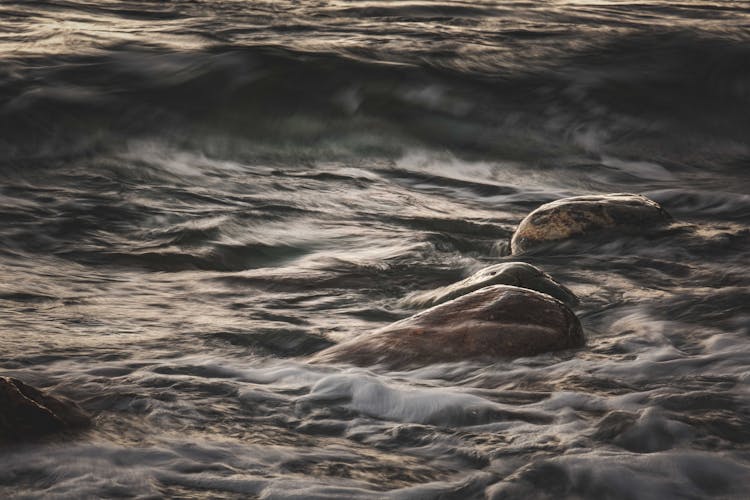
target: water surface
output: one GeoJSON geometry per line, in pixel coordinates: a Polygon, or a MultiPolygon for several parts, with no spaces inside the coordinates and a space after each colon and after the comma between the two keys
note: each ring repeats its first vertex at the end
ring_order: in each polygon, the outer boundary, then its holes
{"type": "Polygon", "coordinates": [[[0,357],[2,373],[71,397],[96,416],[93,430],[6,449],[0,451],[0,495],[13,498],[545,498],[743,498],[750,486],[750,274],[750,32],[750,9],[745,1],[642,1],[348,2],[144,1],[5,1],[0,6],[0,357]],[[577,292],[587,348],[523,359],[433,365],[409,371],[307,363],[306,355],[414,313],[401,300],[410,293],[446,285],[491,264],[508,261],[508,240],[516,224],[537,205],[565,196],[623,191],[641,193],[661,203],[679,223],[665,235],[626,235],[587,249],[567,247],[523,256],[577,292]]]}

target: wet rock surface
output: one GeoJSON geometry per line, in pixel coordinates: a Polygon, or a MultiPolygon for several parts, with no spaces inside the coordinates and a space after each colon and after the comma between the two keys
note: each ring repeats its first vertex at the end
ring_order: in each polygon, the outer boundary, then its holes
{"type": "Polygon", "coordinates": [[[487,267],[458,282],[437,289],[411,294],[401,302],[408,307],[431,307],[454,299],[485,287],[499,284],[510,285],[533,290],[547,294],[561,301],[570,307],[577,305],[578,300],[573,292],[537,267],[523,262],[508,262],[487,267]]]}
{"type": "Polygon", "coordinates": [[[14,378],[8,377],[0,377],[0,443],[22,441],[57,432],[84,427],[90,424],[90,419],[76,404],[62,397],[51,396],[14,378]]]}
{"type": "Polygon", "coordinates": [[[486,287],[429,309],[369,334],[321,351],[314,357],[313,361],[344,362],[359,365],[383,364],[392,368],[397,368],[455,361],[522,357],[583,346],[585,342],[582,328],[575,314],[563,303],[545,294],[509,285],[495,285],[486,287]]]}
{"type": "Polygon", "coordinates": [[[628,232],[640,232],[664,225],[672,220],[670,215],[656,202],[641,195],[625,193],[583,196],[560,199],[543,205],[531,212],[519,225],[511,239],[511,251],[513,255],[521,254],[541,244],[599,234],[606,230],[628,232]]]}

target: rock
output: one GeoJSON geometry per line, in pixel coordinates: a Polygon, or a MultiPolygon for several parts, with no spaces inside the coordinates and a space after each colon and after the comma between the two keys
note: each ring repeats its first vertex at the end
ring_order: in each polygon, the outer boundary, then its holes
{"type": "Polygon", "coordinates": [[[581,326],[575,314],[561,302],[545,294],[509,285],[492,285],[436,306],[369,334],[323,350],[311,359],[315,362],[344,362],[359,365],[383,364],[394,369],[433,363],[532,356],[542,353],[584,346],[585,340],[581,326]]]}
{"type": "Polygon", "coordinates": [[[54,397],[25,384],[18,379],[7,377],[0,377],[0,442],[20,441],[37,437],[47,434],[86,426],[91,422],[84,412],[74,403],[62,397],[54,397]]]}
{"type": "Polygon", "coordinates": [[[607,229],[632,232],[639,231],[667,223],[672,220],[668,213],[657,203],[641,195],[622,193],[586,196],[566,198],[542,205],[531,213],[520,223],[511,240],[511,252],[515,255],[522,253],[540,244],[593,234],[607,229]]]}
{"type": "Polygon", "coordinates": [[[509,262],[491,266],[481,270],[465,279],[447,286],[424,292],[419,292],[411,295],[402,300],[402,304],[408,307],[430,307],[459,297],[485,287],[500,284],[516,286],[545,293],[561,301],[570,307],[577,305],[579,301],[573,292],[533,265],[521,262],[509,262]]]}

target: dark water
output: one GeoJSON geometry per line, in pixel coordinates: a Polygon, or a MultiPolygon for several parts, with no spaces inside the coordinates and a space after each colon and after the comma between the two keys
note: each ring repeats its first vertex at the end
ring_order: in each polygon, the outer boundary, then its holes
{"type": "Polygon", "coordinates": [[[750,7],[745,1],[508,1],[486,2],[7,1],[0,3],[0,367],[3,373],[72,397],[97,417],[95,427],[86,433],[1,450],[0,495],[6,498],[579,498],[746,498],[750,483],[750,7]],[[434,365],[407,372],[308,364],[307,354],[413,313],[401,301],[407,294],[448,284],[490,264],[509,260],[507,239],[526,213],[542,203],[564,196],[624,191],[642,193],[660,202],[679,222],[666,236],[621,238],[582,252],[567,249],[524,256],[580,294],[579,314],[589,340],[584,350],[510,361],[434,365]]]}

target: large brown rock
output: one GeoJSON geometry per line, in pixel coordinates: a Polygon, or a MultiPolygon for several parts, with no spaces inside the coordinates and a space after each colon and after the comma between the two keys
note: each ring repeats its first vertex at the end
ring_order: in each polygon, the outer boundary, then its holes
{"type": "Polygon", "coordinates": [[[8,377],[0,377],[0,442],[9,442],[30,439],[51,433],[88,426],[90,422],[88,416],[74,403],[62,397],[54,397],[30,386],[17,379],[8,377]]]}
{"type": "Polygon", "coordinates": [[[521,357],[582,346],[585,342],[580,322],[572,311],[561,302],[545,294],[513,286],[496,285],[486,287],[429,309],[369,334],[321,351],[312,360],[319,362],[344,362],[359,365],[383,364],[391,368],[401,368],[443,362],[521,357]]]}
{"type": "Polygon", "coordinates": [[[577,305],[578,299],[572,291],[535,266],[522,262],[506,262],[487,267],[462,280],[447,286],[428,291],[413,293],[400,302],[407,307],[421,308],[434,306],[459,297],[488,286],[500,284],[516,286],[545,293],[561,301],[571,307],[577,305]]]}
{"type": "Polygon", "coordinates": [[[531,213],[520,223],[511,240],[511,251],[515,256],[541,244],[590,235],[606,230],[614,230],[622,232],[640,232],[669,222],[672,218],[659,204],[641,195],[624,193],[585,196],[566,198],[542,205],[531,213]]]}

